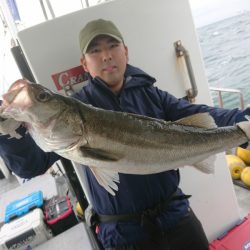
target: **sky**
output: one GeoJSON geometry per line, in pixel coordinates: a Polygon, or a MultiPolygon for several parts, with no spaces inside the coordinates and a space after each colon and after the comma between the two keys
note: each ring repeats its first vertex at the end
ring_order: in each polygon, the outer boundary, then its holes
{"type": "Polygon", "coordinates": [[[235,15],[240,14],[245,11],[250,11],[250,0],[189,0],[193,15],[195,24],[198,28],[199,27],[218,21],[235,15]]]}

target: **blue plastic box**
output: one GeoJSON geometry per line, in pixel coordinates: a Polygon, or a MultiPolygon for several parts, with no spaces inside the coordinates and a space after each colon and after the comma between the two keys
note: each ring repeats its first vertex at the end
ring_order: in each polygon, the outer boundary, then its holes
{"type": "Polygon", "coordinates": [[[43,195],[42,191],[36,191],[18,200],[16,200],[10,203],[6,206],[5,213],[5,223],[7,223],[14,219],[19,217],[23,215],[36,208],[41,208],[43,205],[43,195]]]}

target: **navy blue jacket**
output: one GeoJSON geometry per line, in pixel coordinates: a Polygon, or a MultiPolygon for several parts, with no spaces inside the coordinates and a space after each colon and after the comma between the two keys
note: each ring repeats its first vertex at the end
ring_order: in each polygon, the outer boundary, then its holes
{"type": "MultiPolygon", "coordinates": [[[[161,90],[154,86],[155,79],[150,76],[139,69],[132,66],[128,65],[125,74],[125,83],[123,88],[118,95],[113,94],[109,88],[99,79],[90,79],[89,84],[82,89],[79,93],[75,94],[75,98],[98,107],[109,110],[121,111],[139,114],[170,121],[174,121],[189,115],[199,112],[209,112],[213,117],[218,126],[224,126],[231,125],[240,120],[244,120],[244,113],[250,113],[248,109],[242,112],[237,109],[230,110],[218,108],[210,107],[206,105],[195,105],[183,100],[178,99],[166,92],[161,90]]],[[[149,175],[136,175],[120,174],[119,190],[114,197],[111,195],[99,185],[89,169],[85,168],[94,208],[98,214],[120,214],[139,213],[148,208],[152,208],[162,200],[167,199],[178,187],[180,179],[179,172],[175,170],[149,175]]],[[[18,140],[14,139],[6,140],[6,136],[0,136],[0,154],[9,168],[18,175],[25,178],[28,178],[42,174],[46,171],[51,164],[60,157],[53,153],[45,153],[35,145],[33,141],[27,133],[22,140],[18,140]]],[[[98,237],[105,248],[119,245],[128,245],[146,239],[148,235],[137,222],[131,222],[129,223],[101,223],[98,237]]],[[[189,205],[187,200],[178,200],[171,203],[164,213],[157,218],[157,223],[161,226],[163,230],[169,229],[175,225],[186,213],[189,205]]],[[[182,191],[179,188],[177,194],[181,195],[182,191]]]]}

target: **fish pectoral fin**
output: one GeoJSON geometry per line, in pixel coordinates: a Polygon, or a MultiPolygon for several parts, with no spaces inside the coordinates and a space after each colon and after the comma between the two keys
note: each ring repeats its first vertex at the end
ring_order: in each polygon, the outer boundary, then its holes
{"type": "Polygon", "coordinates": [[[217,126],[212,116],[207,112],[205,113],[198,113],[181,119],[174,122],[175,123],[182,125],[189,126],[191,126],[203,128],[216,128],[217,126]]]}
{"type": "Polygon", "coordinates": [[[93,159],[103,161],[117,161],[122,157],[120,157],[116,155],[101,149],[92,148],[90,147],[82,146],[81,148],[80,146],[80,151],[81,151],[84,157],[93,159]]]}
{"type": "Polygon", "coordinates": [[[194,167],[204,173],[209,174],[214,174],[214,170],[215,166],[216,155],[211,155],[213,156],[210,156],[204,160],[200,162],[193,164],[193,168],[194,167]]]}
{"type": "Polygon", "coordinates": [[[116,183],[119,183],[119,174],[116,172],[109,170],[103,169],[93,166],[89,166],[98,183],[112,195],[115,196],[115,192],[113,191],[118,191],[118,187],[116,183]]]}

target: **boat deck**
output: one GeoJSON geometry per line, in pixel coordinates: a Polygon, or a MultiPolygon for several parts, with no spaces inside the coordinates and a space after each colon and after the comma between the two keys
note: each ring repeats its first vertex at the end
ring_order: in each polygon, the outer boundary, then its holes
{"type": "Polygon", "coordinates": [[[20,185],[17,180],[15,176],[11,175],[10,175],[9,179],[3,178],[5,179],[0,179],[0,197],[1,195],[1,194],[6,193],[6,192],[15,188],[19,186],[20,185]]]}
{"type": "Polygon", "coordinates": [[[242,218],[246,216],[246,215],[250,213],[250,190],[236,185],[234,185],[234,187],[235,191],[239,206],[240,214],[242,218]]]}

